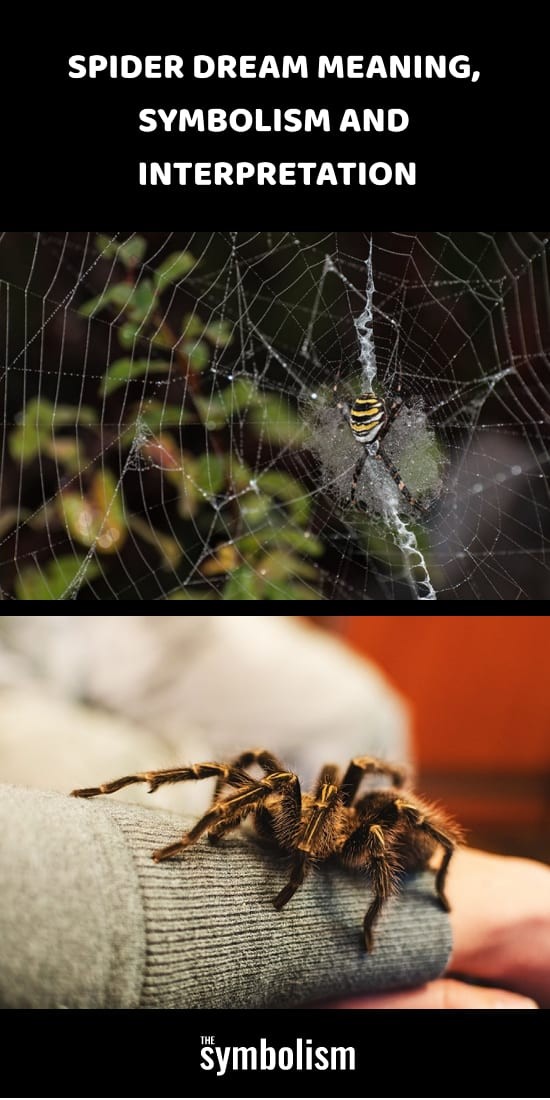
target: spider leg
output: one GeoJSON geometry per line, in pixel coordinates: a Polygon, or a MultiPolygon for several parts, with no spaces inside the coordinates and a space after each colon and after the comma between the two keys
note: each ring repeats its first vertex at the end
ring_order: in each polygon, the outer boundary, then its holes
{"type": "Polygon", "coordinates": [[[396,892],[398,864],[392,846],[392,838],[389,830],[394,826],[396,817],[394,805],[395,799],[390,797],[375,816],[360,823],[347,839],[341,853],[342,863],[356,869],[365,869],[369,876],[374,896],[365,916],[363,926],[364,945],[367,952],[372,951],[373,941],[373,927],[386,900],[396,892]]]}
{"type": "Polygon", "coordinates": [[[347,806],[351,805],[357,793],[361,781],[365,775],[370,774],[386,775],[390,778],[394,787],[402,787],[406,776],[406,769],[370,756],[353,758],[342,780],[342,803],[347,806]]]}
{"type": "Polygon", "coordinates": [[[153,859],[157,862],[166,859],[190,846],[205,832],[214,826],[221,824],[231,825],[236,818],[240,821],[244,815],[260,808],[265,800],[273,793],[285,787],[296,786],[299,793],[299,781],[293,772],[275,772],[258,781],[251,780],[247,777],[247,785],[232,796],[216,803],[199,820],[188,833],[184,834],[179,840],[164,848],[153,852],[153,859]]]}
{"type": "Polygon", "coordinates": [[[356,493],[359,479],[364,468],[368,455],[365,447],[363,447],[362,453],[358,459],[354,471],[352,481],[349,501],[349,505],[353,508],[356,504],[356,493]]]}
{"type": "Polygon", "coordinates": [[[149,793],[153,793],[158,787],[166,783],[174,783],[191,780],[199,780],[216,776],[223,777],[223,781],[233,786],[251,782],[251,777],[230,765],[211,762],[182,767],[136,773],[92,788],[76,789],[70,793],[75,797],[88,798],[103,794],[111,794],[127,786],[142,782],[149,782],[149,793]]]}
{"type": "Polygon", "coordinates": [[[394,465],[385,451],[380,444],[377,453],[375,457],[383,462],[388,472],[394,481],[398,488],[409,504],[424,513],[429,510],[417,500],[411,493],[404,482],[400,473],[396,466],[394,465]]]}
{"type": "Polygon", "coordinates": [[[387,419],[384,428],[384,434],[385,434],[393,422],[400,413],[404,406],[402,397],[396,396],[387,412],[387,419]]]}
{"type": "Polygon", "coordinates": [[[248,806],[243,808],[240,813],[236,813],[228,819],[217,824],[209,830],[208,835],[209,844],[216,845],[220,839],[230,832],[236,829],[255,808],[254,803],[248,806]]]}
{"type": "MultiPolygon", "coordinates": [[[[253,764],[257,764],[266,775],[270,773],[284,771],[284,766],[273,754],[263,749],[254,749],[242,753],[231,761],[231,766],[239,769],[248,768],[253,764]]],[[[222,822],[211,830],[208,837],[210,843],[215,844],[227,833],[237,827],[250,811],[248,808],[240,817],[227,822],[222,822]]],[[[211,805],[215,804],[219,799],[226,782],[224,777],[220,776],[217,781],[211,805]]]]}
{"type": "MultiPolygon", "coordinates": [[[[259,765],[265,773],[284,771],[284,766],[274,755],[263,749],[257,749],[244,752],[237,757],[230,761],[230,767],[241,770],[248,769],[251,765],[255,763],[259,765]]],[[[217,801],[222,790],[227,781],[223,775],[220,775],[217,781],[213,798],[213,802],[217,801]]]]}
{"type": "Polygon", "coordinates": [[[307,853],[303,851],[298,851],[295,856],[292,863],[289,881],[276,897],[273,902],[275,908],[280,911],[291,899],[297,890],[302,884],[310,867],[310,863],[307,857],[307,853]]]}
{"type": "Polygon", "coordinates": [[[397,798],[396,805],[399,811],[412,825],[421,830],[443,849],[443,856],[436,873],[435,884],[438,897],[444,910],[449,912],[450,906],[445,893],[445,885],[449,864],[457,845],[461,838],[459,830],[456,826],[450,826],[445,822],[441,821],[440,815],[434,813],[427,807],[397,798]]]}
{"type": "Polygon", "coordinates": [[[381,825],[370,825],[366,846],[370,856],[368,871],[374,893],[374,897],[364,917],[363,930],[365,949],[368,953],[372,950],[373,942],[373,927],[385,901],[396,892],[396,870],[395,866],[386,854],[386,842],[381,825]]]}
{"type": "MultiPolygon", "coordinates": [[[[315,794],[306,808],[305,818],[302,822],[302,815],[300,811],[293,838],[295,851],[289,882],[274,900],[275,908],[279,910],[290,900],[304,880],[313,859],[326,857],[330,851],[331,840],[324,835],[324,826],[329,818],[340,805],[338,788],[331,780],[331,774],[337,774],[338,769],[333,765],[323,770],[315,794]]],[[[277,834],[277,824],[275,820],[274,826],[277,834]]]]}
{"type": "Polygon", "coordinates": [[[321,794],[323,786],[327,784],[340,785],[340,770],[338,766],[333,764],[329,764],[323,766],[320,772],[317,783],[314,788],[316,798],[319,798],[321,794]]]}

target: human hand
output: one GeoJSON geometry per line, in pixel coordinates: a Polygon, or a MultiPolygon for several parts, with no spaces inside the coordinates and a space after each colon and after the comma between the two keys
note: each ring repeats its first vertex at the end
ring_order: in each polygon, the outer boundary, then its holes
{"type": "Polygon", "coordinates": [[[543,1007],[550,1007],[550,867],[530,860],[501,856],[463,847],[457,851],[450,863],[447,884],[447,894],[451,907],[450,917],[453,931],[453,949],[447,972],[468,977],[505,988],[533,998],[543,1007]]]}
{"type": "Polygon", "coordinates": [[[324,1008],[363,1009],[505,1009],[537,1008],[536,1003],[532,1000],[505,990],[479,987],[449,978],[435,981],[413,989],[326,1002],[316,1007],[324,1008]]]}
{"type": "Polygon", "coordinates": [[[327,1003],[322,1007],[361,1008],[495,1008],[550,1007],[550,868],[531,860],[500,856],[468,848],[460,848],[449,864],[446,892],[451,907],[450,916],[453,932],[453,950],[446,973],[487,983],[492,988],[485,988],[447,977],[415,989],[327,1003]]]}

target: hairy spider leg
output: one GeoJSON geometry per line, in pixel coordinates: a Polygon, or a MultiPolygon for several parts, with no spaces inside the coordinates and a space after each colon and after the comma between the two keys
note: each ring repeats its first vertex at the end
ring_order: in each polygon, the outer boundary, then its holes
{"type": "Polygon", "coordinates": [[[394,787],[399,788],[403,786],[406,775],[405,769],[374,757],[365,756],[353,758],[342,780],[342,801],[345,806],[351,805],[358,791],[361,782],[365,775],[370,774],[385,775],[389,777],[394,787]]]}
{"type": "Polygon", "coordinates": [[[436,873],[435,883],[436,891],[444,911],[450,911],[450,905],[445,893],[445,885],[449,864],[456,847],[457,842],[461,839],[460,832],[455,824],[453,828],[454,837],[449,834],[442,823],[438,820],[438,816],[424,806],[397,798],[396,803],[399,812],[413,825],[418,829],[424,832],[443,849],[443,856],[436,873]]]}
{"type": "Polygon", "coordinates": [[[237,786],[252,782],[252,778],[243,771],[226,764],[208,762],[181,768],[182,767],[136,773],[92,788],[76,789],[70,793],[75,797],[88,798],[103,794],[111,794],[127,786],[142,782],[149,782],[149,793],[153,793],[157,788],[166,783],[174,783],[192,780],[200,780],[213,777],[222,777],[224,782],[232,786],[237,786]]]}
{"type": "MultiPolygon", "coordinates": [[[[256,763],[263,770],[265,774],[284,771],[284,766],[275,756],[266,750],[262,749],[257,749],[244,752],[230,761],[230,767],[238,769],[248,769],[252,764],[256,763]]],[[[217,801],[226,782],[225,777],[221,774],[217,781],[213,798],[213,802],[217,801]]]]}
{"type": "MultiPolygon", "coordinates": [[[[274,755],[263,749],[257,749],[244,752],[231,761],[231,767],[248,768],[253,764],[257,764],[267,774],[284,771],[284,766],[274,755]]],[[[209,831],[208,839],[211,844],[215,844],[227,833],[237,828],[243,819],[251,813],[251,807],[246,807],[240,815],[227,822],[222,822],[209,831]]],[[[226,782],[222,775],[217,781],[211,805],[215,804],[219,799],[226,782]]]]}
{"type": "Polygon", "coordinates": [[[373,943],[373,926],[385,901],[397,891],[397,868],[395,864],[388,856],[386,852],[386,843],[382,824],[372,824],[369,829],[365,844],[370,856],[368,871],[374,891],[374,897],[364,919],[363,930],[365,950],[370,953],[373,943]]]}
{"type": "Polygon", "coordinates": [[[296,798],[300,798],[298,777],[292,772],[275,772],[258,781],[250,780],[245,788],[229,798],[214,804],[210,809],[195,825],[190,831],[182,836],[179,841],[153,852],[153,859],[157,862],[169,858],[190,846],[205,832],[225,818],[228,825],[237,817],[242,821],[243,811],[252,812],[258,810],[269,796],[284,787],[295,786],[297,793],[296,798]]]}
{"type": "Polygon", "coordinates": [[[292,861],[289,881],[276,897],[273,903],[276,909],[280,910],[288,903],[304,880],[312,861],[316,856],[319,833],[328,816],[334,811],[338,804],[338,788],[330,779],[338,774],[335,766],[329,765],[322,773],[311,805],[306,811],[305,818],[296,841],[296,851],[292,861]]]}
{"type": "Polygon", "coordinates": [[[293,858],[289,881],[287,884],[273,900],[274,907],[279,911],[289,902],[303,882],[310,867],[306,852],[300,850],[293,858]]]}
{"type": "Polygon", "coordinates": [[[320,797],[324,784],[330,784],[340,786],[341,781],[340,774],[340,769],[337,765],[331,764],[323,766],[320,772],[317,783],[314,789],[316,798],[320,797]]]}
{"type": "Polygon", "coordinates": [[[362,821],[346,840],[341,853],[342,862],[353,869],[365,869],[372,883],[373,899],[364,917],[363,934],[365,950],[371,952],[373,944],[373,927],[385,901],[397,892],[398,878],[398,862],[391,844],[391,832],[395,827],[398,816],[395,796],[389,795],[387,800],[379,809],[374,820],[362,821]]]}
{"type": "MultiPolygon", "coordinates": [[[[284,771],[284,765],[271,753],[263,749],[256,749],[244,752],[230,762],[232,767],[241,768],[249,768],[253,763],[261,767],[265,774],[284,771]]],[[[223,822],[213,828],[208,835],[209,842],[214,844],[227,833],[238,827],[242,820],[251,813],[251,808],[247,807],[242,814],[228,822],[223,822]]],[[[211,806],[215,804],[219,799],[226,782],[222,775],[217,780],[211,806]]]]}

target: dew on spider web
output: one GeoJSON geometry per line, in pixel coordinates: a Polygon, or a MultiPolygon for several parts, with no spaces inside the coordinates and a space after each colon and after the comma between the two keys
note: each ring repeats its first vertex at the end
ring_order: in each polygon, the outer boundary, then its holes
{"type": "Polygon", "coordinates": [[[328,599],[434,598],[460,599],[547,598],[550,591],[549,424],[550,413],[549,236],[531,233],[222,234],[113,234],[98,246],[99,234],[7,234],[0,238],[0,336],[3,347],[4,444],[1,456],[0,558],[3,598],[20,598],[21,578],[51,574],[72,555],[78,567],[64,586],[64,598],[115,599],[217,598],[246,553],[252,579],[273,575],[272,596],[290,598],[276,579],[292,552],[302,569],[300,593],[328,599]],[[424,515],[409,504],[381,460],[369,455],[357,483],[361,513],[347,507],[360,447],[335,405],[333,386],[339,377],[338,396],[349,401],[371,387],[387,403],[400,385],[403,406],[383,439],[383,449],[413,496],[430,510],[424,515]],[[194,266],[168,285],[153,327],[130,321],[122,305],[81,313],[87,302],[120,290],[121,257],[142,238],[146,245],[135,269],[140,290],[153,285],[156,268],[179,249],[195,256],[194,266]],[[125,529],[117,546],[70,516],[79,494],[91,499],[102,487],[104,516],[125,529]],[[107,374],[117,365],[126,373],[102,394],[107,374]],[[230,572],[216,575],[218,561],[230,572]]]}

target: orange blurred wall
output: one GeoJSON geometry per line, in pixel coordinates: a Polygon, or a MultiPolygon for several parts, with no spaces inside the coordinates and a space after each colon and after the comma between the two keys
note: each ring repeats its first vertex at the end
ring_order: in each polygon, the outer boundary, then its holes
{"type": "Polygon", "coordinates": [[[545,771],[550,765],[550,667],[549,663],[550,619],[546,616],[341,616],[340,629],[355,648],[377,661],[397,687],[413,702],[416,754],[421,768],[447,771],[454,766],[462,770],[545,771]]]}

